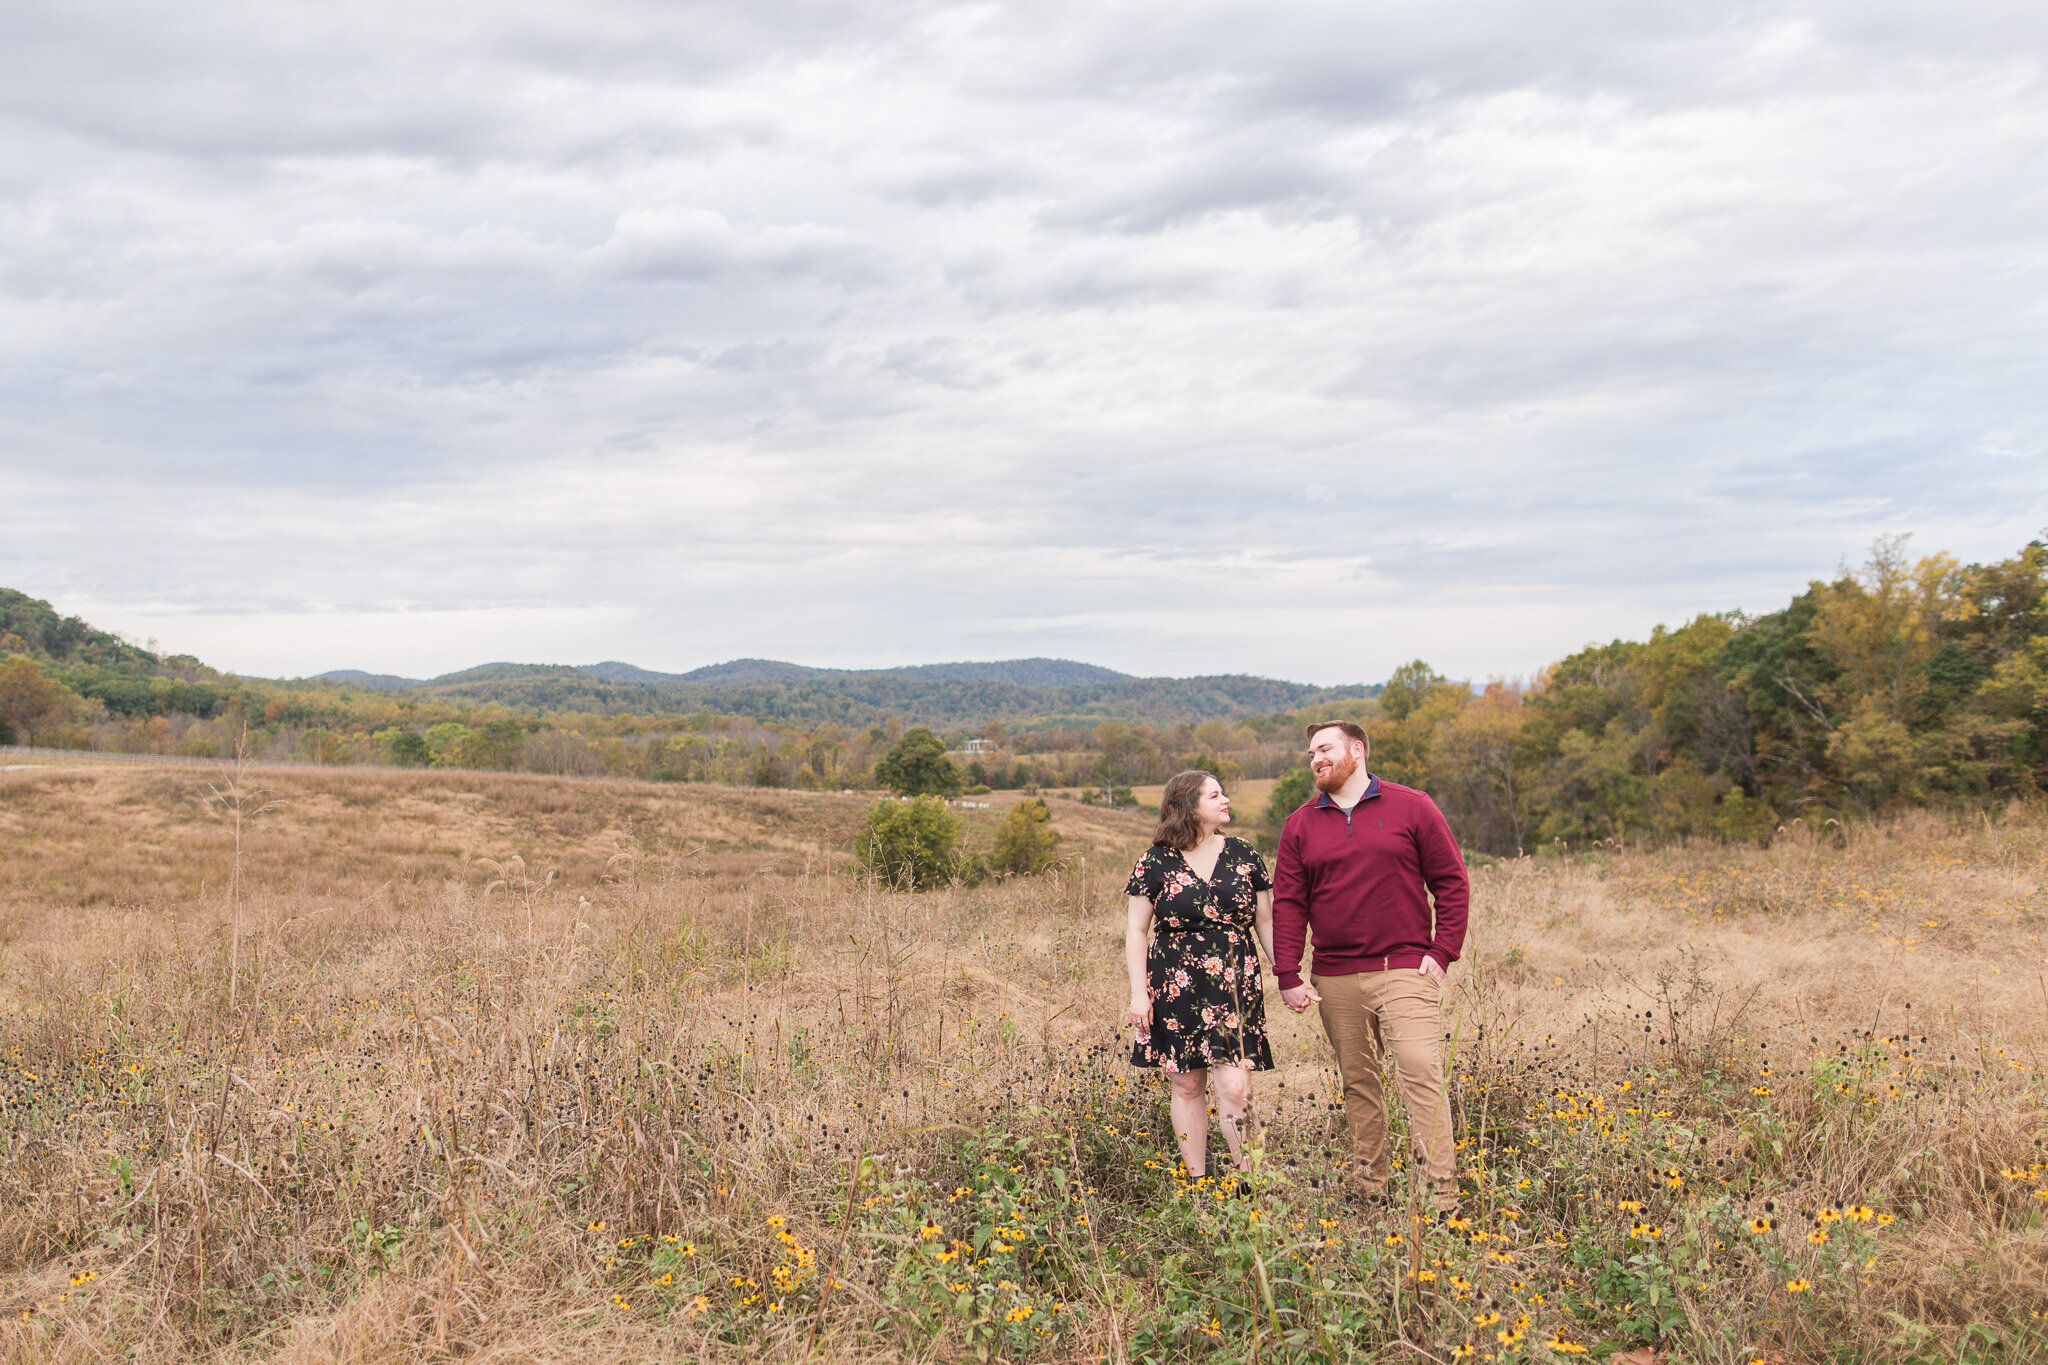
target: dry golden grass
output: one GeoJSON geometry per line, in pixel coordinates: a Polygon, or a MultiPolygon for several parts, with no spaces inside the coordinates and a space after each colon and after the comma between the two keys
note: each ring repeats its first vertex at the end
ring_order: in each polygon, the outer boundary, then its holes
{"type": "MultiPolygon", "coordinates": [[[[2042,1055],[2048,1040],[2048,835],[2022,818],[1955,829],[1921,818],[1833,843],[1789,834],[1769,850],[1606,851],[1478,869],[1472,937],[1449,998],[1472,1229],[1425,1229],[1359,1218],[1327,1200],[1334,1077],[1314,1019],[1272,1014],[1281,1072],[1259,1083],[1268,1172],[1259,1201],[1211,1201],[1165,1169],[1161,1096],[1120,1063],[1122,879],[1151,816],[1054,803],[1075,867],[1063,875],[911,896],[877,892],[850,877],[844,852],[867,803],[841,796],[433,772],[263,771],[247,779],[284,804],[247,830],[242,968],[230,1008],[229,840],[202,773],[176,769],[50,770],[0,775],[1,1049],[0,1355],[22,1361],[794,1358],[1452,1358],[1651,1341],[1672,1360],[2025,1360],[2048,1353],[2048,1168],[2042,1055]],[[1862,1204],[1894,1221],[1883,1227],[1812,1219],[1862,1204]],[[1734,1238],[1734,1216],[1778,1218],[1777,1230],[1734,1238]],[[1871,1259],[1843,1261],[1854,1230],[1871,1259]]],[[[988,839],[1001,799],[968,815],[970,840],[988,839]]]]}

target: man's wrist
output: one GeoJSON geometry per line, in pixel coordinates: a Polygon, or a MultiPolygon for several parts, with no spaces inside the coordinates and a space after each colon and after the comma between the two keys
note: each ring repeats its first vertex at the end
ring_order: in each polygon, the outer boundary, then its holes
{"type": "Polygon", "coordinates": [[[1299,988],[1304,984],[1298,971],[1276,971],[1278,987],[1283,990],[1290,990],[1299,988]]]}

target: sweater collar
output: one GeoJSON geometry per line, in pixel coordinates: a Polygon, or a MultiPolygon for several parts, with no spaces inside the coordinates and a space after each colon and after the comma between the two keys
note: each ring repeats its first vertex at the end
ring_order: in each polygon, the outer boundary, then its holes
{"type": "MultiPolygon", "coordinates": [[[[1369,773],[1368,785],[1359,798],[1359,805],[1365,801],[1376,798],[1380,793],[1380,780],[1376,774],[1369,773]]],[[[1317,799],[1313,804],[1317,808],[1334,808],[1341,809],[1328,793],[1319,793],[1317,799]]]]}

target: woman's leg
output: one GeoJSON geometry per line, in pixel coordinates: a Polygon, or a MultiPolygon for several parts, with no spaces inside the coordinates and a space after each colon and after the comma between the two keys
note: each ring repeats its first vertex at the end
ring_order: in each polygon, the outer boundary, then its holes
{"type": "Polygon", "coordinates": [[[1236,1066],[1225,1066],[1214,1069],[1213,1080],[1216,1096],[1219,1125],[1235,1163],[1241,1171],[1249,1165],[1243,1150],[1250,1126],[1251,1070],[1236,1066]]]}
{"type": "Polygon", "coordinates": [[[1206,1174],[1206,1142],[1208,1130],[1207,1069],[1169,1073],[1171,1088],[1170,1112],[1181,1157],[1190,1177],[1200,1177],[1206,1174]]]}

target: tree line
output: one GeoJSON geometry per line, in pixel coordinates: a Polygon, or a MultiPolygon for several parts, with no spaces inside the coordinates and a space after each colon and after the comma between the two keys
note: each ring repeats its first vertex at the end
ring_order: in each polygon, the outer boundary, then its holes
{"type": "Polygon", "coordinates": [[[1911,558],[1904,535],[1878,540],[1864,565],[1814,583],[1775,613],[1709,613],[1640,641],[1617,640],[1573,653],[1528,682],[1496,680],[1479,689],[1446,679],[1419,660],[1396,670],[1366,721],[1377,772],[1431,791],[1466,846],[1499,855],[1610,838],[1767,840],[1795,820],[1814,828],[1917,806],[1985,810],[2036,799],[2048,783],[2048,548],[2038,539],[1997,563],[1962,565],[1947,553],[1911,558]]]}
{"type": "MultiPolygon", "coordinates": [[[[1356,719],[1372,735],[1374,769],[1432,792],[1469,848],[1499,856],[1611,837],[1767,839],[1787,823],[1867,818],[1907,806],[1990,808],[2038,796],[2048,779],[2048,551],[2039,539],[1998,563],[1962,565],[1946,553],[1911,558],[1904,536],[1878,541],[1865,564],[1809,586],[1775,613],[1710,613],[1644,639],[1589,646],[1527,680],[1454,681],[1419,660],[1399,668],[1382,688],[1328,689],[1260,714],[1147,722],[1048,714],[1025,720],[979,714],[951,727],[924,727],[919,745],[957,777],[958,789],[1131,788],[1195,766],[1234,781],[1290,775],[1282,797],[1305,792],[1300,726],[1313,718],[1356,719]]],[[[21,594],[0,590],[0,742],[218,757],[243,746],[252,757],[313,762],[492,769],[816,789],[894,787],[879,767],[917,726],[894,716],[859,724],[727,714],[545,710],[445,696],[237,678],[109,636],[21,594]]]]}

